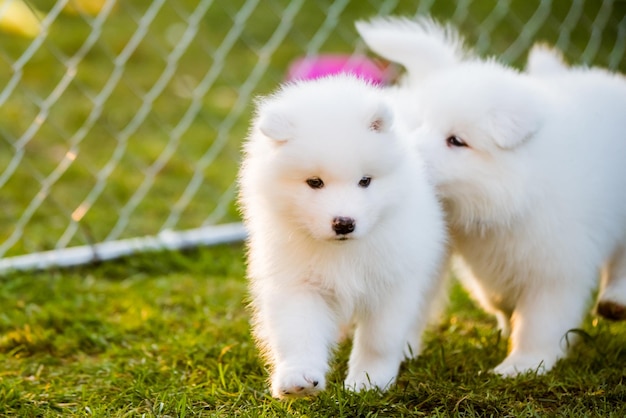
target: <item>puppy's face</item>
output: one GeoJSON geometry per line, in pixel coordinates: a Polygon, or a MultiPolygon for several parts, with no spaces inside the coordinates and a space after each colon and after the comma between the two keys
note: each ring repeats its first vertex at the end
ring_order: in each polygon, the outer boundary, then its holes
{"type": "Polygon", "coordinates": [[[477,224],[505,223],[525,208],[527,186],[527,174],[532,164],[526,155],[526,144],[538,130],[540,122],[537,108],[520,75],[497,64],[484,62],[463,65],[434,76],[424,84],[422,92],[424,124],[418,129],[416,136],[417,146],[424,157],[427,169],[443,201],[452,222],[467,227],[477,224]]]}
{"type": "Polygon", "coordinates": [[[277,146],[270,164],[273,168],[267,173],[271,188],[263,191],[270,200],[268,204],[280,215],[283,225],[287,225],[295,232],[299,230],[316,239],[341,241],[362,238],[369,233],[383,215],[387,207],[393,204],[393,194],[397,188],[391,180],[394,176],[396,157],[388,148],[393,140],[389,134],[370,127],[371,123],[364,119],[346,129],[342,128],[346,121],[331,125],[332,130],[321,127],[305,129],[288,141],[277,146]]]}
{"type": "Polygon", "coordinates": [[[377,222],[386,202],[380,198],[384,193],[383,185],[385,182],[384,173],[378,172],[372,168],[354,167],[341,171],[318,165],[314,167],[291,170],[277,179],[277,185],[283,189],[274,197],[273,208],[281,213],[281,222],[294,232],[300,231],[318,240],[343,241],[362,238],[368,234],[377,222]]]}
{"type": "Polygon", "coordinates": [[[317,240],[342,242],[365,237],[376,227],[400,194],[400,186],[395,179],[397,168],[403,158],[397,140],[390,130],[391,116],[388,110],[377,102],[369,104],[367,97],[331,92],[336,100],[322,100],[316,104],[317,92],[306,95],[308,101],[290,100],[290,107],[266,107],[259,117],[257,143],[265,145],[260,169],[256,175],[262,178],[257,189],[278,222],[277,229],[289,233],[303,233],[317,240]]]}

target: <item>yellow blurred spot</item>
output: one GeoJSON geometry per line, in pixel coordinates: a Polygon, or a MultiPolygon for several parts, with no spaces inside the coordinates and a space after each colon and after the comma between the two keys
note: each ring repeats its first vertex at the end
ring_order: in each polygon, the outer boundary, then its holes
{"type": "Polygon", "coordinates": [[[88,205],[84,204],[83,204],[76,208],[75,210],[72,214],[71,217],[75,222],[79,222],[84,216],[86,213],[88,209],[88,205]]]}
{"type": "Polygon", "coordinates": [[[38,15],[43,15],[39,11],[28,6],[21,0],[0,0],[0,30],[10,33],[30,38],[36,37],[41,31],[41,24],[38,15]]]}
{"type": "Polygon", "coordinates": [[[104,7],[108,0],[69,0],[64,9],[64,11],[71,14],[83,14],[93,16],[97,16],[104,7]]]}
{"type": "Polygon", "coordinates": [[[142,321],[144,321],[148,319],[151,315],[150,316],[150,311],[144,307],[144,308],[141,309],[140,313],[142,321]]]}
{"type": "Polygon", "coordinates": [[[66,154],[66,158],[70,160],[70,161],[74,161],[75,160],[77,156],[76,152],[69,150],[66,154]]]}
{"type": "Polygon", "coordinates": [[[6,337],[8,340],[20,343],[33,343],[33,337],[30,326],[27,324],[20,330],[16,330],[6,333],[6,337]]]}

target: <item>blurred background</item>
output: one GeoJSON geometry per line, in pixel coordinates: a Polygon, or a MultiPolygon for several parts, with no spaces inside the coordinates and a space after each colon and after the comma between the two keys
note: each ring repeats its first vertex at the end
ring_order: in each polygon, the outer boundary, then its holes
{"type": "Polygon", "coordinates": [[[481,55],[495,55],[514,66],[523,67],[527,50],[536,40],[558,45],[571,63],[596,65],[626,72],[626,2],[621,0],[465,0],[454,1],[288,0],[0,0],[0,257],[10,261],[17,256],[136,237],[221,225],[240,221],[234,202],[240,145],[247,132],[254,96],[270,93],[283,81],[289,64],[297,58],[324,53],[346,54],[368,53],[355,32],[353,21],[379,15],[405,15],[428,14],[456,25],[481,55]]]}

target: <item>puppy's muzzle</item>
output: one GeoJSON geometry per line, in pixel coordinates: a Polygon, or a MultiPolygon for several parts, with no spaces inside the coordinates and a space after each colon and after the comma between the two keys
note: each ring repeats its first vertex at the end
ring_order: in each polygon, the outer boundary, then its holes
{"type": "Polygon", "coordinates": [[[332,229],[335,231],[336,235],[346,235],[352,233],[355,229],[355,219],[348,217],[335,217],[332,221],[332,229]]]}

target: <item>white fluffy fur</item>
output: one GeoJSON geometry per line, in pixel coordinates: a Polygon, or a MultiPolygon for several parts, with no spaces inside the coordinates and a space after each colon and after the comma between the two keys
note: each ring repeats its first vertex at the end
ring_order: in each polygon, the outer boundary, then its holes
{"type": "MultiPolygon", "coordinates": [[[[451,63],[447,58],[457,43],[442,47],[440,65],[428,74],[419,73],[422,81],[414,92],[422,110],[416,117],[421,124],[416,140],[446,210],[453,246],[458,256],[458,275],[484,308],[496,315],[503,330],[510,333],[510,354],[494,371],[505,376],[528,371],[547,372],[567,351],[569,330],[580,326],[602,269],[601,313],[616,317],[623,315],[626,300],[626,79],[602,69],[568,68],[558,52],[537,46],[530,55],[528,73],[520,73],[492,60],[467,59],[451,63]],[[451,146],[446,140],[453,135],[466,143],[467,147],[451,146]]],[[[433,48],[407,50],[407,46],[417,44],[408,40],[406,45],[389,45],[390,51],[376,50],[384,56],[393,57],[409,68],[424,57],[432,58],[433,48]],[[398,50],[411,56],[400,58],[398,50]]],[[[433,38],[440,39],[440,32],[435,31],[433,38]]],[[[421,39],[429,33],[414,34],[421,39]]]]}
{"type": "Polygon", "coordinates": [[[562,52],[543,43],[539,43],[532,46],[527,59],[526,70],[529,73],[537,75],[558,73],[567,70],[568,66],[565,62],[562,52]]]}
{"type": "Polygon", "coordinates": [[[240,174],[240,203],[249,234],[248,271],[254,315],[254,332],[270,366],[272,394],[276,397],[312,395],[324,389],[330,354],[338,339],[341,326],[351,322],[356,326],[345,386],[355,390],[375,388],[384,389],[394,381],[404,355],[419,354],[421,337],[434,301],[440,292],[442,264],[445,260],[445,223],[434,190],[425,179],[421,162],[408,149],[405,140],[397,135],[390,112],[379,89],[348,75],[286,85],[275,94],[259,102],[256,117],[244,149],[244,158],[240,174]],[[333,231],[332,222],[338,216],[354,218],[356,225],[354,232],[340,237],[333,231]],[[324,186],[318,189],[309,188],[305,180],[316,177],[323,180],[324,186]],[[363,176],[372,176],[369,187],[358,186],[363,176]]]}
{"type": "Polygon", "coordinates": [[[392,61],[401,63],[407,68],[409,83],[418,82],[432,71],[445,66],[452,66],[471,54],[463,46],[463,40],[452,26],[444,26],[429,18],[414,20],[398,17],[379,17],[368,22],[359,20],[355,24],[356,28],[370,49],[392,61]],[[422,55],[418,56],[412,52],[419,50],[422,55]]]}

